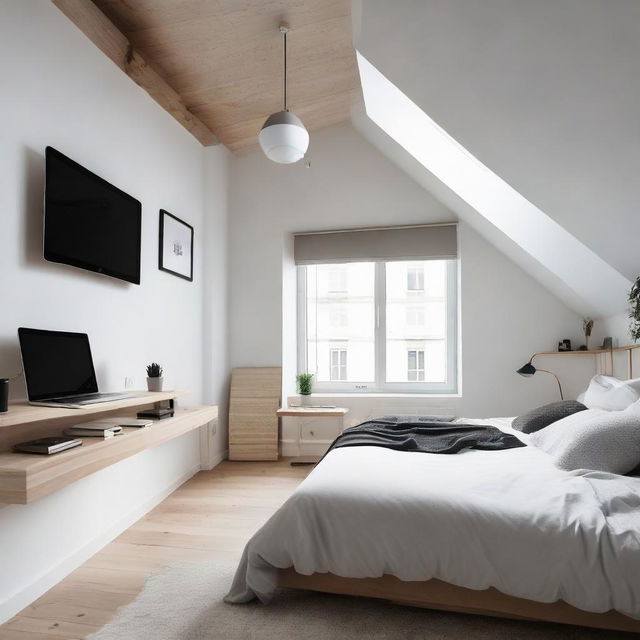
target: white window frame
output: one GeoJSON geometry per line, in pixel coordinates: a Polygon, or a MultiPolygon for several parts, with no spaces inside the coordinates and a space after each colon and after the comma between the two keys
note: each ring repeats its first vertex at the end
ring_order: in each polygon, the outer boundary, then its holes
{"type": "MultiPolygon", "coordinates": [[[[446,338],[446,351],[445,382],[386,382],[386,361],[385,357],[386,325],[386,262],[375,262],[375,381],[322,381],[314,380],[314,390],[318,393],[351,393],[356,394],[379,393],[411,393],[427,395],[457,395],[459,387],[458,363],[459,359],[458,321],[459,315],[458,282],[458,259],[446,260],[447,288],[446,338]]],[[[307,372],[307,360],[306,273],[306,266],[300,264],[298,268],[298,329],[297,333],[298,345],[298,372],[307,372]]]]}

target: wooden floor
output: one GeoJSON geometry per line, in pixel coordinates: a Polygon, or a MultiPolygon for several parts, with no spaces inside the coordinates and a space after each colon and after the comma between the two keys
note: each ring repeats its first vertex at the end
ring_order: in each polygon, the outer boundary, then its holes
{"type": "Polygon", "coordinates": [[[0,640],[38,640],[81,639],[98,630],[112,618],[118,608],[134,599],[151,573],[172,562],[224,559],[239,559],[246,541],[286,499],[312,467],[291,467],[286,459],[278,462],[224,462],[211,471],[198,473],[148,514],[38,600],[0,627],[0,640]]]}

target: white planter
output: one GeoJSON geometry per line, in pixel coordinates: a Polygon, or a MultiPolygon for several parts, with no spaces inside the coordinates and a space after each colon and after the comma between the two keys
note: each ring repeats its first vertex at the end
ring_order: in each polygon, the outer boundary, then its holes
{"type": "Polygon", "coordinates": [[[148,391],[153,392],[158,392],[162,391],[163,383],[163,377],[147,377],[147,381],[148,391]]]}
{"type": "Polygon", "coordinates": [[[300,394],[300,405],[303,406],[310,406],[314,403],[313,402],[311,394],[307,394],[307,395],[300,394]]]}

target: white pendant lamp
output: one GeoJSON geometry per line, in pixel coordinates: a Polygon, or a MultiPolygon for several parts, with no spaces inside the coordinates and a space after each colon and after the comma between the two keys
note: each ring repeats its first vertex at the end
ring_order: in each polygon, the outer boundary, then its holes
{"type": "Polygon", "coordinates": [[[288,27],[281,25],[279,31],[283,34],[284,46],[284,109],[269,116],[265,122],[258,136],[259,143],[267,158],[275,162],[285,164],[295,163],[303,157],[307,150],[309,142],[309,135],[300,119],[287,109],[287,39],[288,27]]]}

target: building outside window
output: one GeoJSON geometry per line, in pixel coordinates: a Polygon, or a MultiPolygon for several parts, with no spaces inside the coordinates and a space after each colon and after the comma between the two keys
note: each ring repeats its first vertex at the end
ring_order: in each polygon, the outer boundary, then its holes
{"type": "Polygon", "coordinates": [[[347,291],[347,278],[348,270],[345,266],[341,265],[339,266],[331,267],[328,272],[328,292],[335,293],[342,293],[347,291]]]}
{"type": "Polygon", "coordinates": [[[407,354],[408,358],[407,376],[409,381],[415,382],[418,381],[424,381],[425,377],[425,353],[424,349],[408,349],[407,354]]]}
{"type": "Polygon", "coordinates": [[[418,306],[406,306],[406,324],[413,327],[418,326],[423,326],[425,323],[425,311],[424,307],[418,306]]]}
{"type": "Polygon", "coordinates": [[[319,392],[397,392],[448,393],[457,391],[457,260],[421,260],[338,263],[299,265],[299,327],[298,336],[299,370],[314,372],[314,389],[319,392]],[[336,293],[340,294],[337,306],[336,293]]]}
{"type": "Polygon", "coordinates": [[[330,380],[335,381],[347,381],[347,349],[330,349],[330,380]]]}
{"type": "Polygon", "coordinates": [[[329,315],[329,319],[331,327],[346,327],[348,323],[348,311],[343,307],[338,307],[330,310],[329,315]]]}
{"type": "Polygon", "coordinates": [[[407,291],[424,291],[424,270],[420,264],[411,266],[407,268],[407,291]]]}

